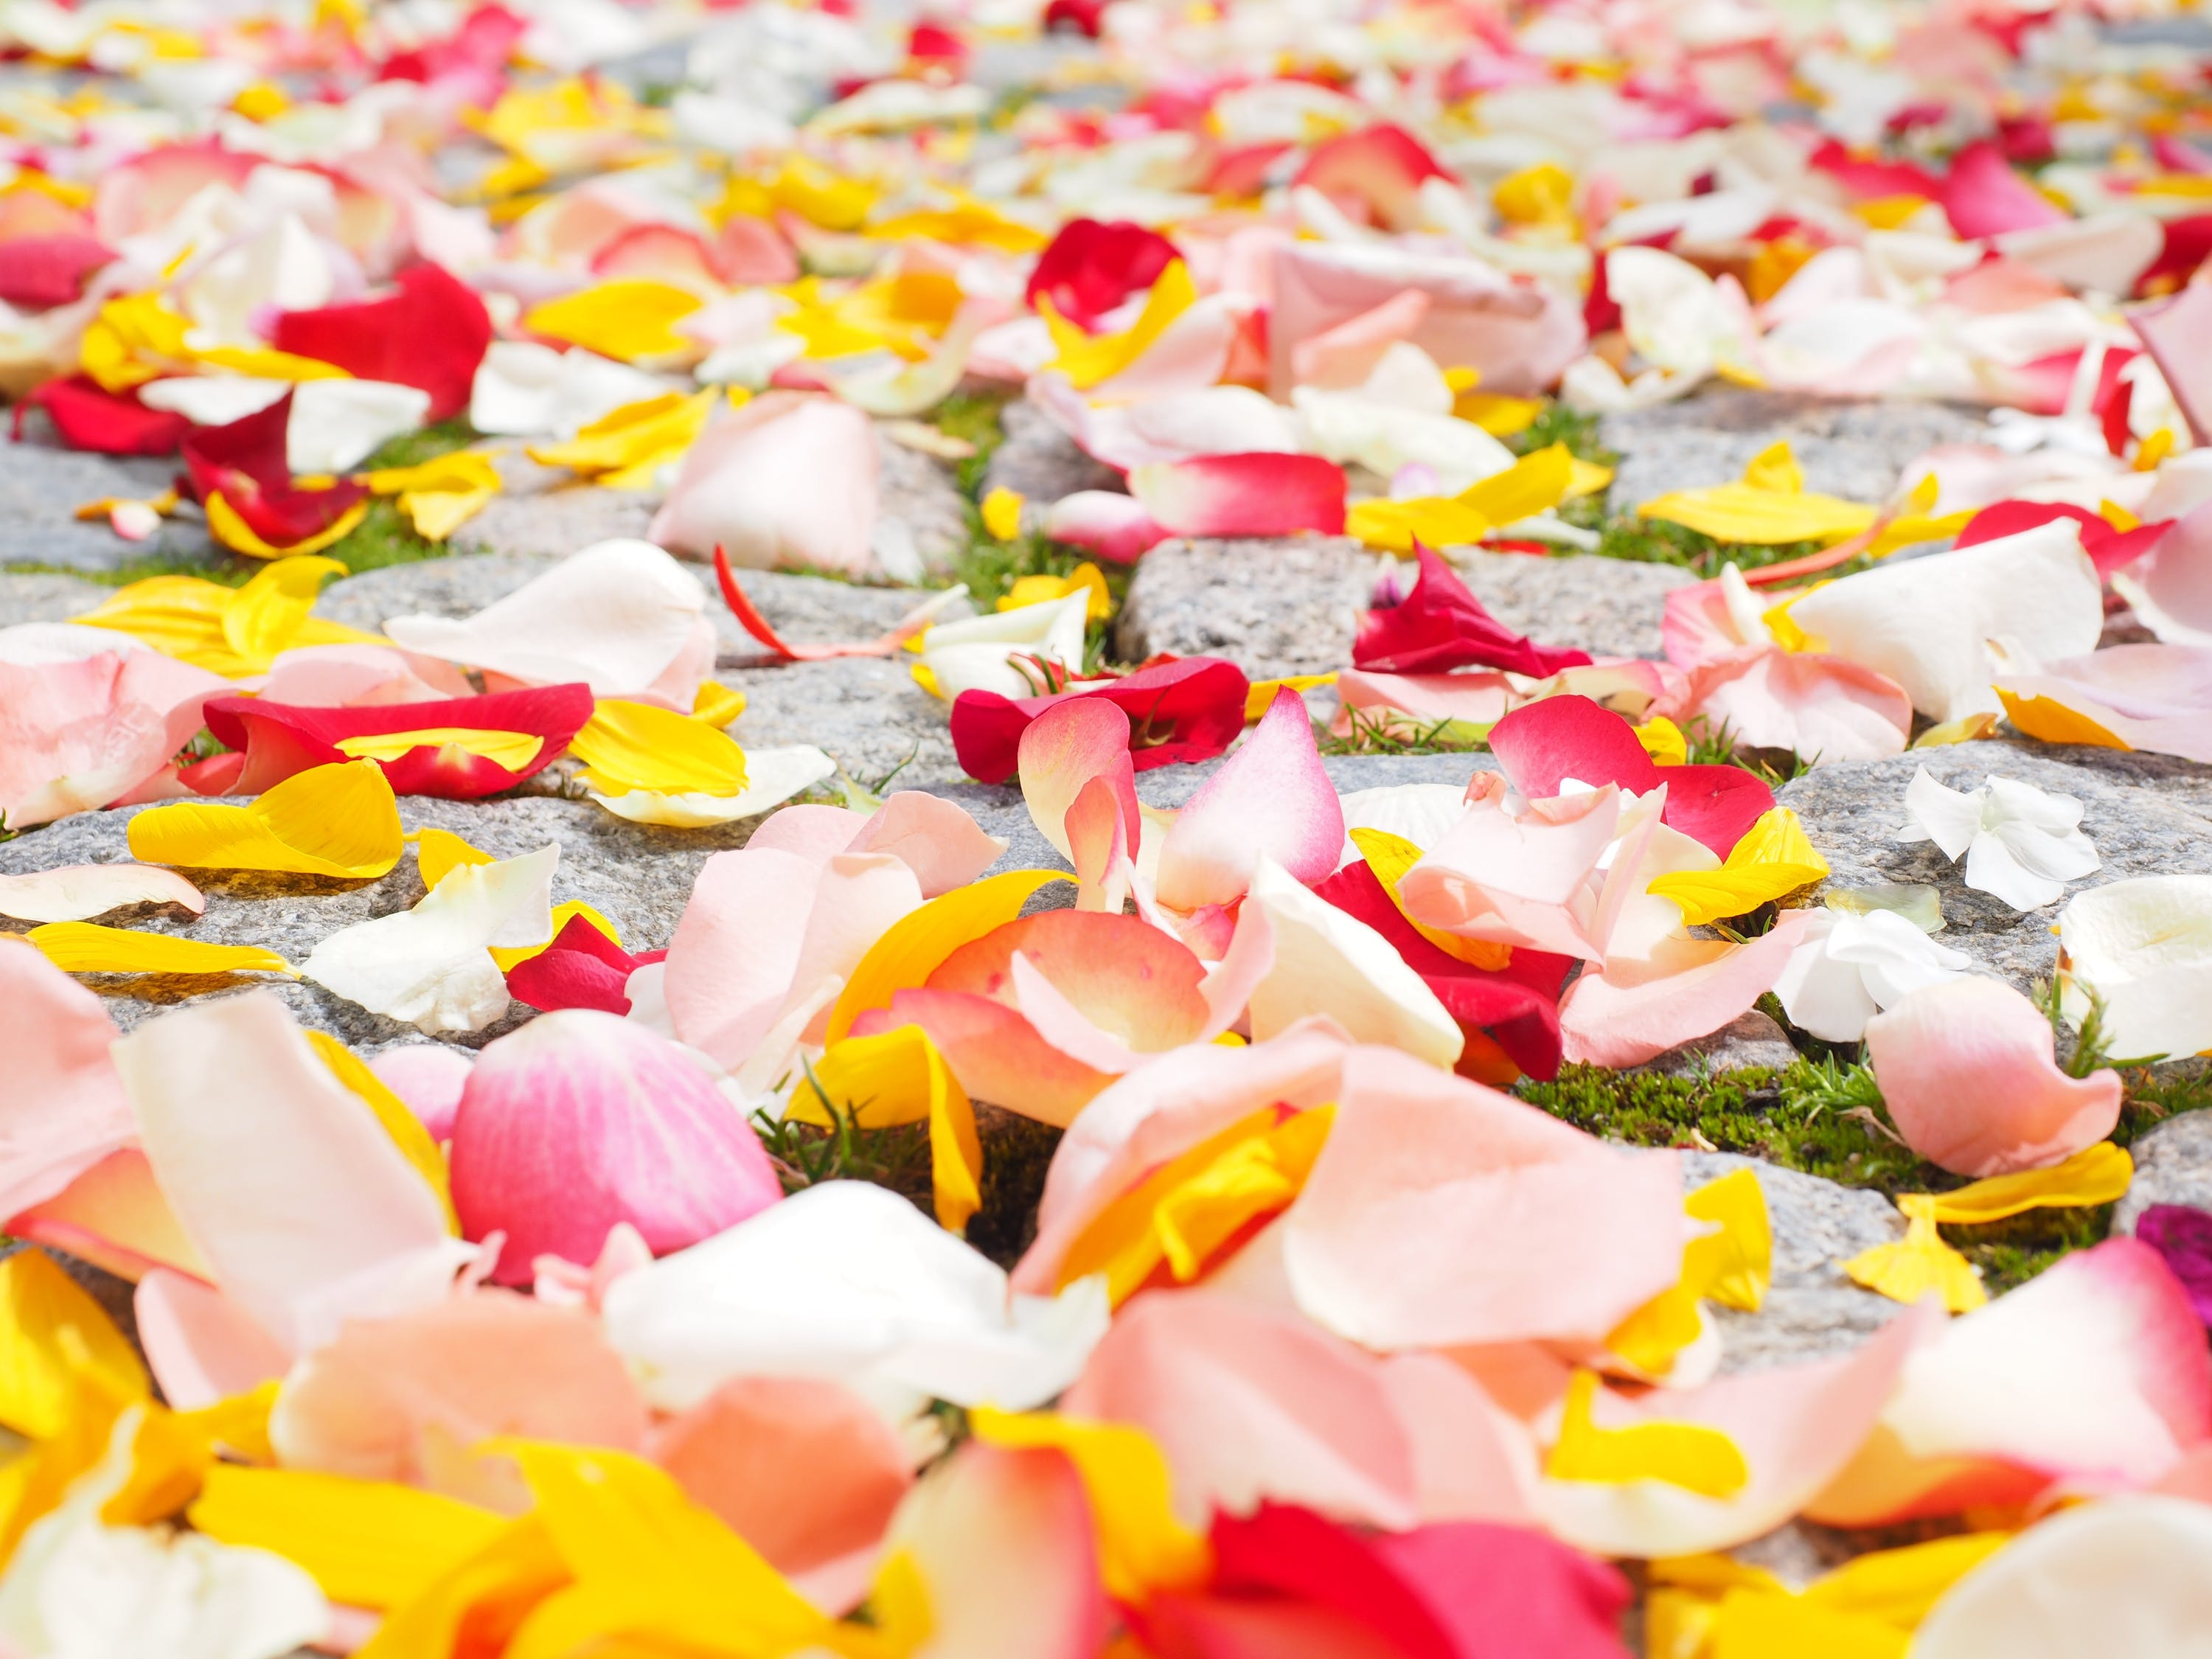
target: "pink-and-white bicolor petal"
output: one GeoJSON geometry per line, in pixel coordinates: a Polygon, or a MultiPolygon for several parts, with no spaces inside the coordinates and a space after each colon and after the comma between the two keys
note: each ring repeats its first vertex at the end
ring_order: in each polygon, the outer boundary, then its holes
{"type": "Polygon", "coordinates": [[[1866,1526],[1954,1513],[1972,1505],[2026,1504],[2060,1480],[2087,1490],[2133,1489],[2154,1483],[2212,1437],[2212,1361],[2186,1292],[2155,1249],[2132,1237],[2118,1237],[2064,1258],[2026,1285],[1951,1323],[1906,1365],[1875,1433],[1806,1512],[1827,1525],[1866,1526]]]}
{"type": "Polygon", "coordinates": [[[0,939],[0,1050],[9,1055],[8,1086],[0,1092],[0,1223],[64,1191],[81,1175],[135,1139],[136,1127],[124,1088],[108,1054],[117,1030],[98,997],[51,963],[33,946],[0,939]]]}
{"type": "Polygon", "coordinates": [[[1272,857],[1300,881],[1318,881],[1334,868],[1344,841],[1343,817],[1334,787],[1321,762],[1303,698],[1286,687],[1279,691],[1253,732],[1181,810],[1164,838],[1156,890],[1160,902],[1182,911],[1230,902],[1243,894],[1262,852],[1272,857]]]}
{"type": "Polygon", "coordinates": [[[1083,549],[1114,563],[1131,564],[1171,532],[1156,521],[1143,502],[1132,495],[1108,490],[1079,490],[1059,499],[1048,508],[1043,529],[1049,538],[1083,549]]]}
{"type": "Polygon", "coordinates": [[[1913,720],[1911,699],[1899,685],[1875,670],[1840,657],[1815,653],[1790,653],[1769,643],[1708,658],[1687,669],[1679,691],[1661,700],[1656,710],[1680,723],[1701,715],[1711,730],[1726,728],[1738,742],[1750,747],[1788,749],[1816,763],[1875,759],[1903,752],[1913,720]]]}
{"type": "Polygon", "coordinates": [[[1130,490],[1153,520],[1170,534],[1191,536],[1273,536],[1312,532],[1333,535],[1343,533],[1347,484],[1341,467],[1318,457],[1275,453],[1210,456],[1137,467],[1129,474],[1130,490]]]}
{"type": "MultiPolygon", "coordinates": [[[[854,853],[887,854],[899,860],[913,872],[924,901],[975,881],[1006,851],[1006,842],[985,831],[965,809],[945,799],[919,790],[902,790],[892,793],[860,824],[845,850],[854,853]]],[[[787,811],[837,811],[842,809],[803,808],[787,811]]]]}
{"type": "Polygon", "coordinates": [[[1621,822],[1621,796],[1609,786],[1590,793],[1533,800],[1517,817],[1507,811],[1502,787],[1486,791],[1404,877],[1399,896],[1413,920],[1470,939],[1593,959],[1603,954],[1596,936],[1596,895],[1591,881],[1621,822]]]}
{"type": "Polygon", "coordinates": [[[2056,1164],[2110,1134],[2118,1120],[2124,1090],[2119,1074],[2107,1067],[2077,1079],[2055,1064],[2053,1032],[2047,1018],[2023,995],[1999,980],[1970,976],[1919,989],[1868,1022],[1865,1038],[1875,1077],[1900,1133],[1916,1152],[1954,1173],[1978,1177],[2056,1164]]]}
{"type": "Polygon", "coordinates": [[[1599,972],[1586,972],[1570,987],[1560,1006],[1560,1024],[1565,1059],[1619,1068],[1642,1064],[1672,1048],[1720,1030],[1748,1011],[1775,984],[1804,933],[1812,912],[1785,911],[1769,932],[1742,943],[1682,938],[1648,957],[1617,961],[1609,956],[1599,972]]]}
{"type": "Polygon", "coordinates": [[[1999,690],[2019,699],[2044,699],[2077,714],[2130,747],[2179,757],[2203,764],[2212,764],[2212,645],[2138,643],[2115,646],[2045,665],[2038,671],[2002,674],[1995,683],[1999,690]]]}
{"type": "Polygon", "coordinates": [[[2183,516],[2148,554],[2112,576],[2112,585],[2130,603],[2140,620],[2165,643],[2212,647],[2212,503],[2206,503],[2183,516]]]}

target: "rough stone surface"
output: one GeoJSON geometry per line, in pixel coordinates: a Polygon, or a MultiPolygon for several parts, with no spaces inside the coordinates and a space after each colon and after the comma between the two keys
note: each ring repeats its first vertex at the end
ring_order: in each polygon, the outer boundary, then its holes
{"type": "Polygon", "coordinates": [[[93,609],[112,595],[113,589],[75,577],[53,574],[0,574],[0,628],[23,623],[64,622],[93,609]]]}
{"type": "Polygon", "coordinates": [[[1936,444],[1984,440],[1988,424],[1978,412],[1948,404],[1892,402],[1832,402],[1808,396],[1715,386],[1682,402],[1604,417],[1599,427],[1600,441],[1623,457],[1612,485],[1611,501],[1620,511],[1674,489],[1705,487],[1735,480],[1751,459],[1777,441],[1787,439],[1804,471],[1807,489],[1876,503],[1891,495],[1905,466],[1936,444]]]}
{"type": "Polygon", "coordinates": [[[1008,489],[1036,503],[1047,504],[1079,491],[1091,489],[1121,491],[1124,487],[1121,474],[1088,455],[1037,406],[1023,398],[1006,404],[1000,415],[1006,439],[993,453],[986,471],[984,489],[1008,489]]]}
{"type": "Polygon", "coordinates": [[[1719,1072],[1751,1068],[1784,1068],[1799,1058],[1782,1026],[1767,1014],[1754,1009],[1714,1033],[1668,1052],[1635,1070],[1668,1075],[1719,1072]]]}
{"type": "Polygon", "coordinates": [[[854,781],[873,787],[895,768],[900,768],[889,787],[929,787],[964,780],[951,744],[945,705],[922,690],[911,676],[912,656],[901,652],[896,658],[853,658],[718,670],[716,678],[745,694],[748,707],[730,730],[744,745],[816,744],[839,762],[854,781]]]}
{"type": "Polygon", "coordinates": [[[1693,1189],[1747,1166],[1753,1170],[1765,1198],[1773,1236],[1772,1282],[1764,1305],[1757,1314],[1709,1306],[1723,1337],[1724,1372],[1753,1370],[1826,1358],[1850,1351],[1902,1310],[1902,1305],[1854,1285],[1838,1265],[1867,1249],[1903,1237],[1905,1219],[1887,1197],[1732,1153],[1682,1153],[1685,1189],[1693,1189]]]}
{"type": "Polygon", "coordinates": [[[155,557],[211,562],[217,555],[203,526],[197,519],[166,519],[153,538],[135,544],[116,535],[104,518],[79,522],[73,515],[78,507],[108,497],[144,499],[156,496],[171,486],[179,468],[175,460],[155,458],[118,458],[61,448],[27,438],[20,443],[0,439],[0,565],[43,565],[91,571],[114,570],[155,557]]]}
{"type": "Polygon", "coordinates": [[[1948,927],[1937,938],[2023,990],[2056,969],[2057,941],[2051,931],[2065,901],[2022,915],[1993,896],[1965,887],[1963,865],[1954,866],[1932,842],[1899,842],[1895,836],[1906,823],[1905,792],[1918,766],[1953,789],[1972,789],[1995,773],[2083,801],[2082,828],[2103,861],[2094,875],[2069,886],[2068,896],[2123,878],[2189,871],[2212,872],[2212,768],[2144,753],[2012,742],[1984,741],[1919,750],[1879,761],[1819,767],[1778,791],[1777,800],[1798,813],[1812,842],[1831,865],[1830,886],[1858,886],[1878,883],[1926,883],[1938,887],[1948,927]]]}
{"type": "Polygon", "coordinates": [[[969,542],[968,506],[948,464],[890,438],[880,422],[876,427],[881,514],[904,522],[926,571],[940,576],[949,572],[955,558],[969,542]]]}
{"type": "MultiPolygon", "coordinates": [[[[338,580],[322,591],[316,614],[357,628],[376,632],[390,617],[411,614],[465,617],[557,567],[564,556],[508,553],[463,556],[389,567],[338,580]]],[[[779,634],[793,645],[852,641],[878,636],[932,595],[924,589],[867,586],[783,572],[738,571],[739,584],[779,634]]],[[[739,627],[716,592],[711,571],[696,572],[708,594],[706,613],[716,626],[722,658],[731,666],[751,667],[771,660],[760,644],[739,627]]],[[[945,621],[974,613],[965,600],[954,600],[942,614],[945,621]]]]}
{"type": "MultiPolygon", "coordinates": [[[[712,852],[743,844],[757,819],[712,830],[679,830],[632,824],[592,804],[542,798],[465,803],[404,796],[398,810],[407,829],[432,825],[453,831],[494,857],[510,857],[557,842],[563,852],[552,888],[554,902],[582,899],[616,924],[626,945],[635,951],[665,946],[687,901],[696,871],[712,852]]],[[[207,896],[207,913],[197,921],[168,907],[143,907],[104,919],[113,925],[274,950],[295,964],[339,928],[412,907],[424,894],[412,855],[382,878],[363,882],[296,875],[185,871],[207,896]]],[[[240,975],[223,980],[149,975],[84,976],[125,1029],[186,998],[264,985],[276,990],[303,1024],[365,1047],[421,1036],[413,1028],[375,1015],[315,984],[264,975],[240,975]]],[[[0,844],[0,874],[129,859],[126,825],[140,807],[68,817],[0,844]]],[[[529,1012],[515,1004],[507,1017],[484,1031],[449,1039],[477,1047],[529,1012]]],[[[8,923],[9,931],[26,931],[28,924],[8,923]]]]}
{"type": "Polygon", "coordinates": [[[2114,1233],[2132,1233],[2143,1211],[2156,1204],[2184,1205],[2212,1211],[2212,1111],[2189,1112],[2158,1126],[2135,1141],[2130,1149],[2136,1164],[2131,1186],[2116,1206],[2112,1224],[2114,1233]]]}
{"type": "MultiPolygon", "coordinates": [[[[1256,678],[1324,672],[1346,666],[1377,568],[1377,556],[1350,538],[1292,538],[1274,539],[1170,541],[1156,548],[1139,563],[1118,625],[1116,647],[1132,662],[1159,652],[1226,656],[1256,678]]],[[[1460,550],[1452,557],[1468,585],[1502,623],[1550,646],[1580,647],[1595,655],[1658,656],[1661,651],[1660,623],[1666,592],[1697,580],[1680,568],[1588,556],[1540,557],[1460,550]]]]}
{"type": "Polygon", "coordinates": [[[659,491],[613,490],[580,482],[568,469],[543,465],[529,459],[519,447],[503,452],[496,464],[503,483],[502,491],[453,533],[450,543],[457,553],[564,556],[602,539],[644,537],[661,497],[659,491]]]}

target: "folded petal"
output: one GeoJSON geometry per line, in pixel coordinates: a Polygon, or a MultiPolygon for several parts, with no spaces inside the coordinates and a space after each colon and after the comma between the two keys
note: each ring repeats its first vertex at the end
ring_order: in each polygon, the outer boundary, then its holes
{"type": "Polygon", "coordinates": [[[1064,702],[1093,699],[1112,702],[1130,718],[1129,752],[1134,769],[1144,770],[1164,764],[1213,759],[1243,732],[1249,683],[1241,670],[1220,658],[1182,658],[1101,682],[1084,682],[1050,696],[1016,699],[984,690],[964,691],[955,700],[951,721],[953,741],[963,770],[983,782],[1001,783],[1017,774],[1021,735],[1046,709],[1064,702]]]}
{"type": "Polygon", "coordinates": [[[0,878],[0,915],[16,920],[43,923],[87,921],[120,908],[142,905],[177,906],[197,916],[204,910],[205,896],[190,883],[171,871],[152,866],[126,862],[60,867],[0,878]]]}
{"type": "Polygon", "coordinates": [[[396,793],[471,799],[511,787],[551,763],[592,714],[590,689],[573,684],[484,696],[360,707],[301,707],[272,700],[270,696],[215,698],[204,712],[211,732],[228,747],[246,751],[246,767],[234,786],[236,793],[257,794],[302,771],[355,758],[374,759],[396,793]]]}
{"type": "Polygon", "coordinates": [[[365,760],[315,767],[291,775],[266,790],[248,807],[185,801],[143,811],[131,820],[127,834],[133,855],[146,862],[222,869],[288,872],[364,880],[386,874],[397,863],[404,843],[391,784],[376,763],[365,760]]]}
{"type": "Polygon", "coordinates": [[[1401,674],[1431,673],[1468,666],[1495,668],[1544,678],[1566,667],[1590,662],[1585,651],[1544,648],[1499,625],[1462,581],[1432,550],[1416,544],[1419,575],[1412,591],[1398,605],[1369,611],[1352,650],[1355,667],[1401,674]]]}
{"type": "Polygon", "coordinates": [[[1994,684],[2012,726],[2045,741],[2149,750],[2212,764],[2212,646],[2173,644],[2136,644],[2112,647],[2025,672],[2006,672],[1994,684]]]}
{"type": "Polygon", "coordinates": [[[1020,733],[1018,763],[1024,803],[1037,830],[1064,858],[1072,854],[1066,818],[1078,795],[1095,779],[1102,779],[1117,798],[1128,854],[1135,852],[1141,827],[1129,754],[1130,720],[1116,704],[1092,697],[1057,702],[1045,709],[1020,733]]]}
{"type": "Polygon", "coordinates": [[[1565,1055],[1568,1060],[1617,1067],[1632,1066],[1724,1027],[1746,1012],[1776,984],[1803,935],[1809,912],[1785,911],[1769,932],[1743,943],[1686,939],[1652,963],[1584,974],[1568,988],[1559,1012],[1565,1055]]]}
{"type": "Polygon", "coordinates": [[[1680,691],[1665,701],[1671,719],[1702,716],[1711,730],[1725,730],[1742,746],[1790,750],[1815,763],[1875,759],[1902,752],[1911,729],[1912,708],[1907,693],[1880,672],[1842,657],[1814,653],[1789,653],[1770,644],[1708,658],[1690,667],[1680,691]]]}
{"type": "Polygon", "coordinates": [[[2002,982],[1974,975],[1919,989],[1867,1023],[1868,1054],[1892,1116],[1908,1146],[1942,1167],[1972,1177],[2055,1164],[2109,1135],[2117,1122],[2122,1094],[2121,1078],[2109,1068],[2077,1079],[2061,1072],[2053,1060],[2054,1039],[2049,1022],[2024,996],[2002,982]]]}

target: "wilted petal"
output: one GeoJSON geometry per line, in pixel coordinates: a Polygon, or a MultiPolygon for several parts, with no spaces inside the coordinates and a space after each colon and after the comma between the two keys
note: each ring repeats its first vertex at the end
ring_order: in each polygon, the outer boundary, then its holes
{"type": "Polygon", "coordinates": [[[2117,1121],[2123,1093],[2120,1075],[2108,1068],[2076,1079],[2054,1064],[2054,1036],[2048,1021],[2023,995],[2001,981],[1974,975],[1920,989],[1867,1023],[1865,1040],[1877,1083],[1899,1132],[1914,1152],[1954,1173],[1978,1177],[2057,1163],[2110,1134],[2117,1121]]]}

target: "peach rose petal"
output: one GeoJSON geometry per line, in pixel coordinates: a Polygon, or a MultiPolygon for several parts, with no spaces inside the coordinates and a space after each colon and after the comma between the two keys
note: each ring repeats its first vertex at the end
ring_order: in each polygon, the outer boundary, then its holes
{"type": "Polygon", "coordinates": [[[2109,1135],[2118,1121],[2124,1089],[2119,1074],[2107,1067],[2080,1079],[2065,1074],[2054,1061],[2055,1036],[2046,1018],[2023,995],[2001,981],[1973,975],[1920,989],[1867,1022],[1865,1038],[1875,1077],[1900,1133],[1915,1152],[1951,1172],[1978,1178],[2055,1164],[2109,1135]]]}
{"type": "Polygon", "coordinates": [[[179,1411],[198,1410],[287,1375],[293,1358],[247,1316],[236,1303],[205,1283],[167,1268],[156,1268],[140,1280],[133,1304],[139,1339],[152,1371],[171,1407],[179,1411]]]}
{"type": "Polygon", "coordinates": [[[1671,1156],[1614,1150],[1537,1109],[1390,1050],[1360,1048],[1346,1054],[1334,1130],[1284,1224],[1285,1264],[1297,1305],[1328,1329],[1370,1347],[1388,1350],[1549,1340],[1594,1343],[1679,1278],[1685,1234],[1678,1175],[1671,1156]]]}
{"type": "Polygon", "coordinates": [[[2027,1284],[1950,1324],[1907,1364],[1873,1435],[1805,1511],[1825,1525],[1869,1526],[1956,1513],[1972,1505],[2025,1504],[2062,1481],[2091,1491],[2148,1486],[2179,1467],[2188,1454],[2212,1441],[2212,1358],[2185,1291],[2155,1250],[2133,1238],[2119,1237],[2066,1257],[2027,1284]]]}
{"type": "Polygon", "coordinates": [[[126,1096],[108,1052],[118,1031],[97,996],[52,964],[37,949],[0,939],[0,1049],[8,1054],[9,1083],[0,1098],[0,1222],[60,1194],[83,1173],[132,1141],[137,1132],[126,1096]]]}
{"type": "Polygon", "coordinates": [[[1050,705],[1023,731],[1018,745],[1018,770],[1024,804],[1038,831],[1064,857],[1073,857],[1066,816],[1085,788],[1095,780],[1103,780],[1120,804],[1130,854],[1134,854],[1140,823],[1129,750],[1130,723],[1127,712],[1102,698],[1076,698],[1050,705]]]}

